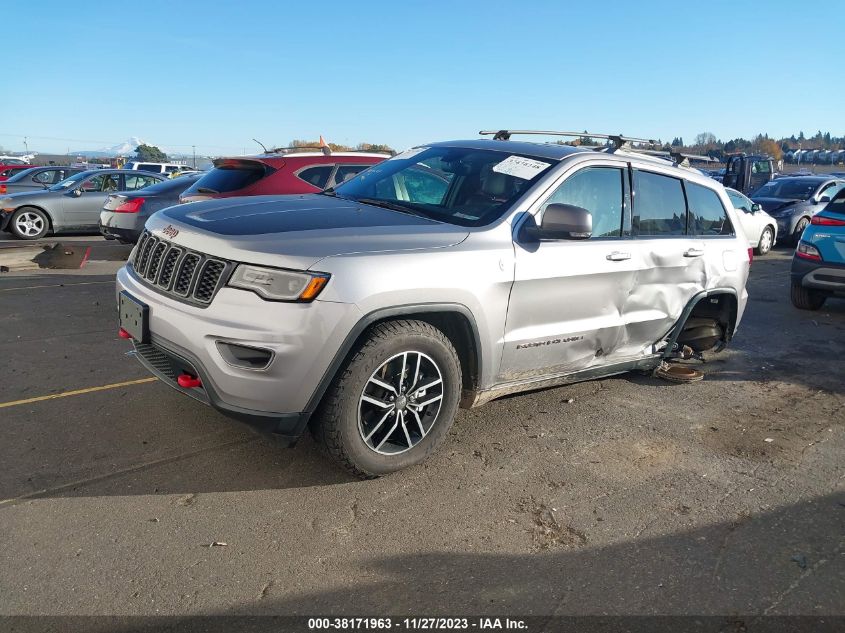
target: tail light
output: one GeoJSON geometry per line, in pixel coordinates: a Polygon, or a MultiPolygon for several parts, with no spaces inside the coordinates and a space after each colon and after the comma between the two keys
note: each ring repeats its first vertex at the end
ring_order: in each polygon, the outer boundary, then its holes
{"type": "Polygon", "coordinates": [[[0,194],[6,194],[7,192],[7,186],[4,184],[0,184],[0,194]]]}
{"type": "Polygon", "coordinates": [[[815,225],[828,226],[845,226],[845,220],[843,220],[816,215],[811,218],[811,224],[815,225]]]}
{"type": "Polygon", "coordinates": [[[817,248],[805,242],[801,241],[798,245],[795,252],[796,257],[813,261],[822,261],[821,255],[817,248]]]}
{"type": "Polygon", "coordinates": [[[747,250],[749,264],[751,264],[753,261],[753,250],[755,250],[751,247],[750,246],[747,250]]]}
{"type": "Polygon", "coordinates": [[[135,198],[131,199],[127,199],[113,210],[115,213],[137,213],[143,205],[146,200],[143,198],[135,198]]]}

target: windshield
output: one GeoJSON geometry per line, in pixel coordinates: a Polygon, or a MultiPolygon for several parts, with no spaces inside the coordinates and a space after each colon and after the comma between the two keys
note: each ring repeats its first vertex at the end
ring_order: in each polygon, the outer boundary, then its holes
{"type": "Polygon", "coordinates": [[[553,162],[546,159],[520,155],[512,155],[498,151],[451,147],[414,148],[370,168],[338,187],[335,195],[344,198],[387,207],[444,222],[465,226],[483,226],[496,220],[538,179],[552,167],[553,162]]]}
{"type": "Polygon", "coordinates": [[[70,177],[48,188],[51,191],[57,191],[69,188],[78,183],[82,182],[92,172],[81,172],[70,177]]]}
{"type": "Polygon", "coordinates": [[[808,200],[813,194],[819,186],[819,182],[815,180],[798,178],[794,179],[782,179],[771,181],[763,186],[754,193],[751,197],[764,197],[786,199],[793,199],[808,200]]]}

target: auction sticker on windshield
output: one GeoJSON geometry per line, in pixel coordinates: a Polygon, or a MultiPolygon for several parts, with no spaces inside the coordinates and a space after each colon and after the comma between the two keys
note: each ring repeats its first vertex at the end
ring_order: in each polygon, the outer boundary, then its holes
{"type": "Polygon", "coordinates": [[[499,163],[492,168],[492,171],[526,180],[531,180],[539,173],[551,165],[548,163],[519,156],[513,155],[499,163]]]}

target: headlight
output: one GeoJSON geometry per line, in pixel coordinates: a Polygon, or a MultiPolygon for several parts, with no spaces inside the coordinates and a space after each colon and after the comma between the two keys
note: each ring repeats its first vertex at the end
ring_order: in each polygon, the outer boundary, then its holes
{"type": "Polygon", "coordinates": [[[329,274],[300,272],[262,267],[240,263],[229,281],[227,286],[250,290],[267,300],[309,302],[315,300],[330,278],[329,274]]]}

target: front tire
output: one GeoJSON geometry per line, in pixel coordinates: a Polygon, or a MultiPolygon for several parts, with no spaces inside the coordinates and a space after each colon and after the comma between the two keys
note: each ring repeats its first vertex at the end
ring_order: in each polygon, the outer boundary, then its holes
{"type": "Polygon", "coordinates": [[[755,254],[759,256],[765,255],[770,252],[774,242],[774,233],[771,227],[767,225],[761,234],[758,245],[755,249],[755,254]]]}
{"type": "Polygon", "coordinates": [[[39,209],[34,207],[22,207],[14,212],[8,226],[8,230],[19,239],[28,240],[32,240],[44,237],[47,233],[50,227],[49,219],[45,213],[39,209]]]}
{"type": "Polygon", "coordinates": [[[312,432],[331,457],[352,474],[362,478],[378,477],[422,462],[433,452],[446,435],[454,420],[461,393],[461,370],[457,354],[450,340],[438,329],[426,322],[414,320],[398,320],[378,324],[371,329],[333,382],[311,424],[312,432]]]}
{"type": "Polygon", "coordinates": [[[803,233],[805,228],[810,224],[810,219],[806,217],[802,217],[798,222],[793,233],[792,240],[793,244],[797,246],[803,233]]]}
{"type": "Polygon", "coordinates": [[[820,309],[826,301],[826,297],[823,293],[803,287],[800,282],[791,282],[791,300],[794,306],[798,309],[815,311],[820,309]]]}

